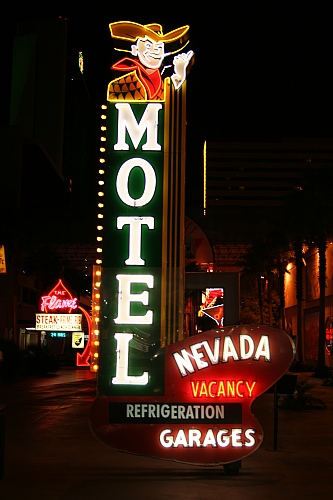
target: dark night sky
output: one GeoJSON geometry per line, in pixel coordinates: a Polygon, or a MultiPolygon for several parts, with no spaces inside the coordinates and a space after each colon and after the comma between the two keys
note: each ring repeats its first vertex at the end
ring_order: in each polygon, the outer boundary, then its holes
{"type": "Polygon", "coordinates": [[[77,43],[74,50],[82,50],[85,58],[85,76],[92,98],[98,106],[104,101],[108,82],[112,77],[110,67],[120,54],[114,51],[109,29],[110,21],[129,20],[141,23],[160,22],[166,32],[186,24],[190,25],[190,47],[195,53],[195,63],[188,78],[187,117],[187,155],[191,164],[186,168],[199,172],[201,168],[201,153],[204,140],[220,140],[239,139],[243,140],[272,139],[283,137],[333,137],[333,101],[332,40],[333,26],[328,5],[320,2],[298,3],[299,7],[290,9],[291,2],[269,2],[258,8],[255,2],[234,2],[230,3],[203,2],[199,4],[191,2],[182,2],[179,14],[176,4],[163,4],[159,9],[150,4],[126,2],[126,8],[115,7],[113,2],[103,7],[98,2],[82,5],[76,9],[72,7],[54,7],[51,2],[41,7],[36,6],[33,1],[6,7],[1,20],[2,47],[7,47],[3,59],[8,61],[11,50],[9,41],[15,30],[16,21],[20,19],[35,18],[43,19],[60,15],[68,19],[69,33],[77,43]]]}

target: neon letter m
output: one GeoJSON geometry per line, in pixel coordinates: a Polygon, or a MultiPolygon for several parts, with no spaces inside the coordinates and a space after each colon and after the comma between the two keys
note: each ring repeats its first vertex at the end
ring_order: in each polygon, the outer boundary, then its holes
{"type": "Polygon", "coordinates": [[[126,142],[126,129],[136,150],[146,130],[147,132],[147,138],[146,143],[142,145],[142,150],[151,151],[160,151],[162,146],[158,144],[158,111],[162,108],[162,104],[158,103],[149,103],[146,108],[139,124],[137,122],[135,116],[129,103],[117,103],[115,106],[118,111],[118,141],[114,146],[114,150],[129,150],[129,146],[126,142]]]}

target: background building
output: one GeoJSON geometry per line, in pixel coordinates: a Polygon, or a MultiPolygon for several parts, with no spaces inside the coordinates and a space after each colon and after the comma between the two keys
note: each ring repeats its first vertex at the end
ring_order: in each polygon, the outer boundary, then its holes
{"type": "MultiPolygon", "coordinates": [[[[319,278],[320,274],[319,245],[322,238],[326,239],[326,257],[325,316],[327,325],[331,323],[333,315],[332,306],[333,295],[331,283],[332,265],[332,245],[333,223],[330,216],[332,206],[330,192],[333,170],[333,141],[329,139],[311,139],[307,138],[265,142],[206,142],[204,148],[203,226],[212,244],[214,255],[214,271],[236,271],[241,273],[241,300],[244,320],[246,289],[251,287],[248,276],[252,274],[252,294],[258,288],[259,303],[265,298],[266,313],[261,315],[261,322],[272,322],[274,315],[272,311],[272,297],[275,293],[277,304],[276,308],[280,310],[275,326],[286,329],[297,339],[301,339],[302,360],[315,362],[318,352],[320,296],[319,278]],[[303,244],[301,281],[297,286],[296,265],[296,241],[303,244]]],[[[325,347],[326,364],[333,365],[329,349],[325,347]]],[[[332,345],[332,337],[327,326],[326,337],[328,345],[332,345]]]]}
{"type": "Polygon", "coordinates": [[[317,169],[333,164],[333,142],[329,139],[290,139],[273,142],[206,142],[204,149],[204,209],[207,214],[215,214],[220,208],[235,207],[281,207],[290,193],[301,185],[305,172],[310,169],[317,169]]]}
{"type": "MultiPolygon", "coordinates": [[[[27,328],[34,326],[38,298],[47,285],[64,273],[67,264],[70,268],[76,285],[85,278],[91,278],[94,243],[94,211],[95,201],[92,188],[95,182],[93,109],[84,77],[83,55],[80,51],[79,41],[70,39],[66,20],[59,18],[39,21],[33,20],[18,23],[13,47],[10,106],[7,126],[1,129],[2,169],[2,181],[0,185],[0,206],[2,215],[0,237],[6,251],[7,273],[0,276],[0,337],[14,340],[21,345],[27,328]],[[80,247],[89,248],[89,253],[77,251],[74,265],[65,251],[58,252],[62,245],[68,245],[74,242],[80,247]]],[[[90,307],[89,300],[81,298],[90,307]]]]}

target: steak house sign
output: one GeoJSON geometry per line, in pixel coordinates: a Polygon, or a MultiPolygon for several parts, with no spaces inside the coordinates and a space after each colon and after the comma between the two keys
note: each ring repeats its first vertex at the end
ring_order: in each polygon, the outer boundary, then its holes
{"type": "Polygon", "coordinates": [[[39,301],[39,313],[36,314],[36,330],[49,330],[53,331],[57,330],[66,331],[82,331],[82,314],[76,313],[79,309],[78,299],[68,287],[64,285],[63,281],[60,278],[53,287],[42,296],[39,301]]]}
{"type": "Polygon", "coordinates": [[[197,464],[216,465],[238,461],[254,452],[263,441],[263,430],[251,411],[252,402],[270,387],[286,372],[294,357],[294,344],[284,332],[268,327],[232,326],[209,331],[181,341],[172,334],[172,326],[178,333],[182,326],[170,309],[180,310],[181,299],[177,292],[182,286],[181,279],[174,278],[183,274],[183,261],[173,257],[174,249],[184,247],[176,243],[184,221],[181,191],[177,199],[171,177],[184,181],[183,159],[178,166],[179,144],[184,148],[185,99],[186,77],[193,55],[192,50],[182,51],[187,44],[188,26],[164,34],[161,26],[156,24],[143,26],[130,21],[110,24],[111,36],[120,42],[129,42],[133,58],[126,57],[112,67],[126,74],[110,82],[108,89],[104,208],[103,221],[103,263],[102,267],[98,393],[90,412],[91,428],[96,437],[110,446],[133,453],[197,464]],[[172,75],[162,78],[162,62],[172,54],[172,75]],[[174,134],[180,134],[179,142],[174,140],[174,134]]]}

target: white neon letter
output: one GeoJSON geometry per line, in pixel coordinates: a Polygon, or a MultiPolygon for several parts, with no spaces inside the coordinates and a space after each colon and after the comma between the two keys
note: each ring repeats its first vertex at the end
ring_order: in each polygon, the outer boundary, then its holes
{"type": "Polygon", "coordinates": [[[190,346],[191,352],[192,350],[193,357],[197,365],[197,368],[200,370],[207,367],[208,365],[209,364],[205,361],[203,361],[200,359],[204,357],[204,353],[199,351],[198,351],[201,347],[202,349],[202,343],[198,343],[190,346]]]}
{"type": "Polygon", "coordinates": [[[271,358],[270,353],[269,339],[267,335],[262,335],[258,344],[258,346],[255,354],[254,359],[257,360],[262,356],[265,358],[265,361],[270,361],[271,358]]]}
{"type": "Polygon", "coordinates": [[[219,360],[220,340],[220,338],[215,338],[214,341],[214,352],[212,352],[212,351],[209,344],[206,340],[202,342],[202,346],[205,348],[207,355],[209,359],[212,364],[218,364],[219,360]]]}
{"type": "Polygon", "coordinates": [[[185,350],[187,349],[183,349],[182,348],[181,353],[176,352],[172,354],[180,372],[182,377],[183,377],[187,376],[186,369],[189,373],[193,373],[195,371],[191,361],[194,358],[185,350]]]}
{"type": "Polygon", "coordinates": [[[173,443],[173,438],[171,434],[171,429],[165,429],[161,431],[160,436],[160,442],[163,447],[168,448],[172,447],[173,443]]]}
{"type": "Polygon", "coordinates": [[[132,283],[145,283],[149,288],[153,288],[154,284],[154,277],[151,275],[126,275],[118,274],[115,278],[119,281],[118,296],[118,317],[114,319],[116,324],[152,324],[153,320],[153,311],[148,310],[145,315],[135,316],[130,314],[130,307],[132,302],[139,302],[144,305],[148,305],[149,299],[149,292],[145,291],[140,294],[131,294],[131,287],[132,283]]]}
{"type": "Polygon", "coordinates": [[[154,169],[148,161],[140,158],[133,158],[124,162],[120,169],[119,169],[116,181],[116,187],[119,197],[126,205],[136,207],[141,207],[149,203],[154,196],[156,185],[156,175],[154,169]],[[145,175],[145,184],[144,191],[141,198],[136,199],[132,198],[129,192],[128,187],[129,176],[133,168],[140,167],[145,175]]]}
{"type": "Polygon", "coordinates": [[[119,385],[147,385],[148,383],[149,376],[148,372],[144,372],[141,376],[132,376],[128,375],[129,344],[130,340],[134,337],[132,333],[115,333],[114,337],[117,341],[117,348],[116,346],[117,354],[116,373],[116,377],[112,377],[112,384],[119,385]]]}
{"type": "Polygon", "coordinates": [[[253,355],[254,349],[254,342],[251,336],[243,334],[244,335],[240,335],[239,344],[240,342],[240,358],[243,359],[248,359],[253,355]],[[248,347],[247,351],[246,349],[246,343],[248,347]]]}
{"type": "Polygon", "coordinates": [[[118,216],[117,219],[117,229],[122,229],[124,225],[129,225],[129,257],[125,261],[125,265],[144,265],[146,261],[141,258],[141,226],[146,225],[150,229],[154,229],[154,217],[134,217],[118,216]]]}
{"type": "Polygon", "coordinates": [[[135,116],[129,103],[118,103],[114,106],[118,109],[118,142],[114,146],[114,150],[129,150],[129,146],[126,142],[126,128],[131,139],[135,149],[137,149],[144,133],[147,131],[147,142],[142,146],[142,150],[153,151],[160,151],[162,146],[158,144],[158,111],[163,108],[161,103],[152,103],[148,104],[138,125],[135,116]]]}
{"type": "Polygon", "coordinates": [[[224,362],[227,362],[229,357],[232,357],[235,361],[239,359],[238,356],[237,352],[235,348],[231,337],[230,336],[226,336],[224,340],[223,353],[223,354],[222,358],[224,362]]]}
{"type": "Polygon", "coordinates": [[[248,440],[244,442],[246,447],[251,447],[255,445],[255,439],[253,436],[254,433],[255,435],[255,430],[250,428],[245,431],[245,438],[248,440]]]}

